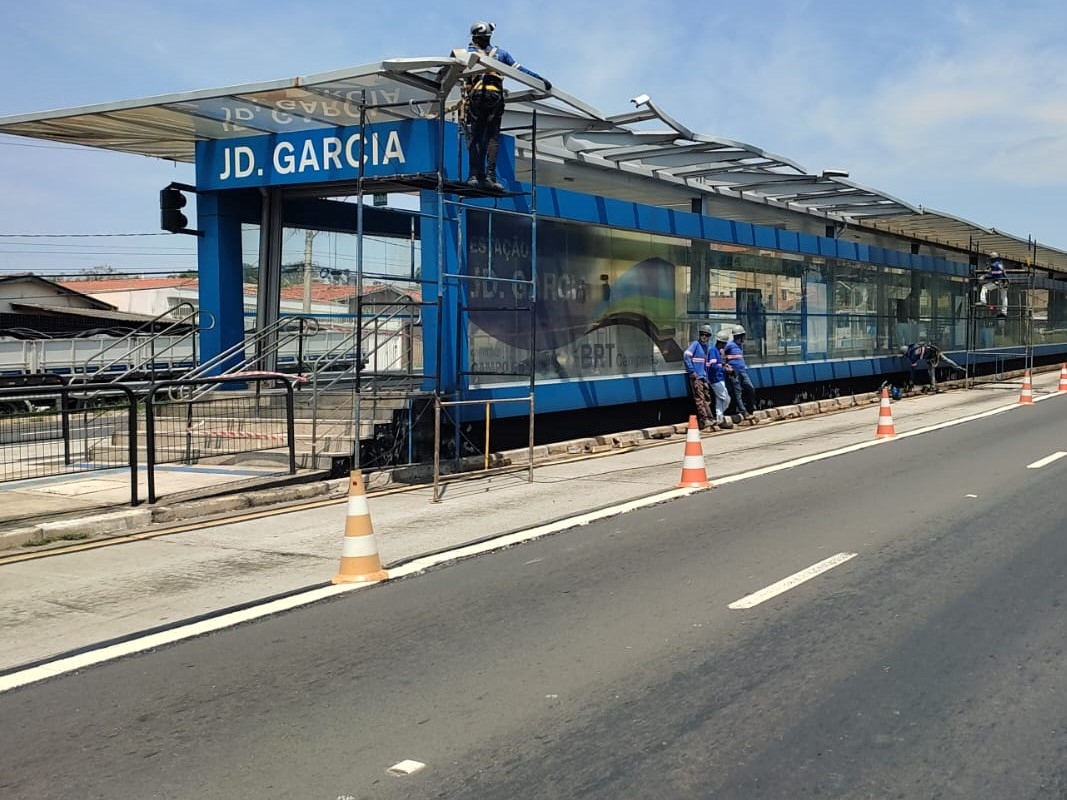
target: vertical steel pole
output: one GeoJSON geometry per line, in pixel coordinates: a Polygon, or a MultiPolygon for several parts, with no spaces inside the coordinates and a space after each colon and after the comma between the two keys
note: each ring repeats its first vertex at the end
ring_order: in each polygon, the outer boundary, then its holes
{"type": "Polygon", "coordinates": [[[488,470],[489,466],[490,427],[490,401],[486,399],[485,406],[485,422],[484,445],[483,469],[488,470]]]}
{"type": "Polygon", "coordinates": [[[537,195],[538,191],[537,176],[537,111],[536,106],[532,112],[531,159],[531,317],[530,323],[531,335],[531,356],[528,451],[528,482],[532,483],[534,479],[533,466],[535,435],[535,405],[536,357],[537,295],[537,260],[538,256],[537,241],[537,195]]]}
{"type": "Polygon", "coordinates": [[[434,436],[433,447],[434,451],[433,456],[433,498],[432,502],[440,502],[439,488],[440,482],[440,450],[441,443],[440,439],[441,427],[441,401],[439,393],[435,392],[434,397],[434,436]]]}
{"type": "Polygon", "coordinates": [[[146,397],[146,468],[148,501],[151,505],[156,502],[155,479],[155,431],[154,408],[153,404],[156,387],[152,387],[146,397]]]}
{"type": "Polygon", "coordinates": [[[137,452],[137,404],[135,395],[129,387],[123,386],[127,401],[127,412],[128,458],[131,476],[131,506],[138,506],[138,475],[137,452]]]}
{"type": "Polygon", "coordinates": [[[294,395],[293,381],[285,380],[286,392],[286,421],[287,431],[289,463],[289,474],[295,474],[296,470],[295,430],[294,395]]]}
{"type": "Polygon", "coordinates": [[[354,439],[353,468],[357,469],[361,468],[361,369],[363,354],[362,299],[363,289],[364,182],[366,125],[366,89],[361,91],[360,106],[360,122],[359,170],[357,182],[357,231],[356,254],[356,317],[355,321],[356,331],[356,370],[353,399],[354,439]]]}

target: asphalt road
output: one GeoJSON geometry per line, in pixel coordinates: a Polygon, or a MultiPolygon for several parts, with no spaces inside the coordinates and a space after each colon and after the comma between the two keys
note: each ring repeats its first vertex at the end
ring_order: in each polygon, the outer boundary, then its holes
{"type": "Polygon", "coordinates": [[[0,797],[15,798],[605,798],[1067,798],[1067,616],[1067,546],[1063,511],[1067,458],[1027,468],[1067,446],[1063,399],[733,484],[219,633],[0,695],[0,797]],[[732,610],[729,604],[841,552],[855,557],[750,609],[732,610]],[[393,777],[386,770],[407,758],[427,765],[412,776],[393,777]]]}

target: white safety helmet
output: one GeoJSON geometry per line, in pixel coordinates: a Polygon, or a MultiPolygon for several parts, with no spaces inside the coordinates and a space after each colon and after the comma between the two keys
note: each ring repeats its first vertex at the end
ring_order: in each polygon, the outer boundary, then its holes
{"type": "Polygon", "coordinates": [[[901,355],[905,355],[907,354],[909,350],[909,346],[907,345],[903,345],[900,347],[900,351],[901,355]]]}
{"type": "Polygon", "coordinates": [[[745,335],[746,331],[742,325],[738,324],[733,327],[732,331],[732,335],[736,336],[741,335],[745,335]]]}
{"type": "Polygon", "coordinates": [[[720,329],[716,335],[716,341],[727,342],[731,339],[731,331],[728,329],[722,328],[724,329],[720,329]]]}
{"type": "Polygon", "coordinates": [[[989,255],[990,259],[997,259],[999,258],[999,254],[995,251],[991,251],[989,255]]]}

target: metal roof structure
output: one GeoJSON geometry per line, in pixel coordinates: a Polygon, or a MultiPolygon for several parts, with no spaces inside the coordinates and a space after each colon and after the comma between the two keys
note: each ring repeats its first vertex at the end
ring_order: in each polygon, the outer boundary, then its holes
{"type": "Polygon", "coordinates": [[[0,118],[0,133],[193,163],[196,142],[419,118],[434,118],[454,111],[462,78],[490,67],[523,87],[510,93],[503,127],[516,138],[521,155],[538,155],[540,182],[595,194],[618,193],[618,175],[627,177],[628,200],[677,206],[680,197],[707,195],[753,203],[783,212],[798,213],[972,253],[996,251],[1013,262],[1067,273],[1067,251],[1035,246],[1032,241],[913,204],[852,181],[840,170],[810,173],[792,160],[741,142],[695,133],[659,108],[646,94],[633,99],[634,111],[611,116],[514,68],[458,49],[448,57],[394,59],[316,75],[0,118]]]}

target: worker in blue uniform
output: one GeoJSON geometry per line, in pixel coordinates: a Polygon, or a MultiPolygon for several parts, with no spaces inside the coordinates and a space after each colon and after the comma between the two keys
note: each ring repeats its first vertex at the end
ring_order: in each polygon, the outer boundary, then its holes
{"type": "Polygon", "coordinates": [[[738,414],[751,424],[755,424],[754,410],[755,404],[755,388],[748,373],[748,369],[744,356],[743,346],[746,334],[744,327],[736,324],[731,331],[731,340],[724,346],[725,368],[728,389],[738,414]]]}
{"type": "Polygon", "coordinates": [[[714,345],[710,348],[707,365],[707,371],[709,386],[711,392],[713,409],[715,414],[714,427],[729,429],[733,427],[733,422],[726,418],[725,414],[730,402],[730,397],[726,386],[725,357],[723,353],[723,349],[730,338],[729,331],[721,329],[716,335],[714,345]]]}
{"type": "MultiPolygon", "coordinates": [[[[497,159],[501,123],[505,106],[504,78],[500,73],[487,69],[472,75],[464,81],[465,124],[468,141],[470,175],[467,181],[468,185],[499,192],[505,189],[497,178],[497,159]]],[[[473,23],[470,30],[472,39],[466,50],[498,61],[544,82],[546,90],[552,89],[550,82],[534,72],[522,66],[505,49],[491,45],[491,38],[496,26],[491,22],[479,21],[473,23]]]]}
{"type": "Polygon", "coordinates": [[[920,362],[925,362],[927,368],[929,379],[928,385],[923,388],[923,392],[937,392],[936,369],[943,365],[947,366],[965,375],[966,370],[943,353],[936,345],[927,342],[907,344],[901,348],[902,355],[908,360],[910,367],[909,381],[910,385],[915,385],[915,374],[920,362]]]}
{"type": "Polygon", "coordinates": [[[1007,289],[1009,284],[1004,264],[996,251],[990,253],[990,262],[989,269],[983,277],[980,292],[979,301],[980,305],[986,305],[990,289],[999,289],[999,305],[998,316],[1002,318],[1007,317],[1008,297],[1007,289]]]}
{"type": "Polygon", "coordinates": [[[710,405],[710,390],[707,371],[707,366],[710,355],[709,351],[713,349],[710,340],[712,333],[710,325],[703,325],[699,328],[697,340],[692,341],[683,354],[683,361],[694,402],[700,430],[714,430],[710,405]]]}

